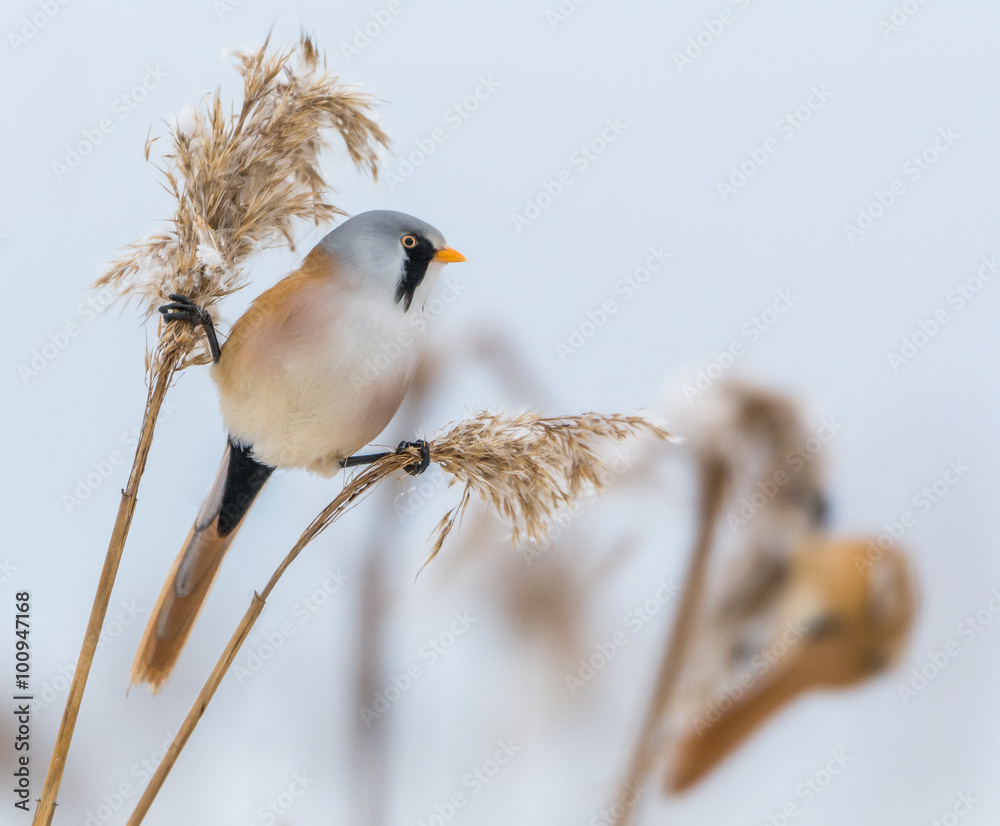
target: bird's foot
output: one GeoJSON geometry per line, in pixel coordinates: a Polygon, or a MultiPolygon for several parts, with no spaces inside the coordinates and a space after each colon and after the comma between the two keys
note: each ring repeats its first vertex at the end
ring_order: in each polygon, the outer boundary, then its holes
{"type": "Polygon", "coordinates": [[[414,441],[403,441],[397,446],[396,453],[400,454],[409,448],[414,447],[419,449],[421,456],[420,460],[403,468],[409,475],[415,476],[423,473],[428,467],[430,463],[430,445],[426,440],[421,439],[414,441]]]}
{"type": "Polygon", "coordinates": [[[171,302],[161,306],[159,310],[165,322],[186,321],[194,325],[203,327],[207,337],[213,361],[218,362],[221,355],[221,350],[219,346],[211,315],[206,308],[197,304],[188,297],[174,293],[167,295],[171,302]]]}
{"type": "MultiPolygon", "coordinates": [[[[396,455],[402,454],[409,448],[415,448],[419,449],[421,456],[420,460],[407,465],[402,469],[411,475],[418,475],[424,472],[430,464],[430,447],[429,442],[422,440],[400,442],[395,451],[396,455]]],[[[380,453],[350,456],[340,461],[340,466],[344,468],[354,467],[371,464],[387,456],[392,455],[392,452],[384,452],[380,453]]]]}
{"type": "Polygon", "coordinates": [[[172,302],[159,307],[159,311],[167,322],[178,321],[187,321],[193,324],[204,325],[206,320],[211,321],[211,317],[207,310],[186,296],[171,293],[167,296],[172,302]]]}

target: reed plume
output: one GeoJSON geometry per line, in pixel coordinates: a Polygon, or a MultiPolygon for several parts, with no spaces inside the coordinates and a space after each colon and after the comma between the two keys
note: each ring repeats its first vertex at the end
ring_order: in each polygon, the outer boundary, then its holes
{"type": "MultiPolygon", "coordinates": [[[[140,301],[149,316],[175,292],[208,309],[243,285],[245,259],[268,245],[284,243],[294,250],[293,227],[298,219],[322,225],[345,213],[324,198],[330,188],[318,163],[328,144],[329,130],[337,130],[354,165],[377,178],[380,149],[389,145],[388,137],[371,117],[375,99],[344,84],[326,70],[324,58],[310,38],[303,36],[298,44],[278,52],[268,51],[269,41],[254,51],[233,53],[245,87],[240,111],[227,113],[218,90],[205,97],[200,106],[188,105],[169,127],[170,150],[163,156],[165,186],[178,203],[168,228],[132,244],[94,286],[110,286],[122,296],[140,301]]],[[[167,345],[160,357],[168,360],[175,348],[184,356],[199,339],[199,361],[208,358],[197,332],[188,325],[170,325],[160,333],[167,345]]],[[[153,142],[146,141],[147,160],[153,142]]]]}

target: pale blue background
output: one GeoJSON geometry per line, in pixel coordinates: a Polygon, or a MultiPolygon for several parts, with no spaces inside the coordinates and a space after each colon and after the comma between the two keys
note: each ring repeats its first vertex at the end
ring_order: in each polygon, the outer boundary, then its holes
{"type": "MultiPolygon", "coordinates": [[[[966,646],[955,627],[1000,585],[997,551],[999,283],[992,282],[963,310],[952,312],[948,292],[975,274],[980,257],[999,254],[1000,14],[995,4],[927,2],[895,33],[879,32],[892,3],[583,3],[561,24],[546,19],[557,0],[495,4],[402,0],[386,29],[348,63],[339,47],[385,3],[245,0],[223,15],[211,2],[70,2],[16,53],[9,37],[40,4],[14,0],[0,14],[4,110],[0,253],[5,303],[3,326],[4,543],[0,556],[16,569],[0,586],[0,627],[9,628],[15,589],[32,590],[35,690],[74,661],[131,454],[123,445],[142,414],[144,330],[133,307],[86,320],[87,287],[121,246],[152,231],[171,207],[142,151],[144,138],[207,89],[239,90],[221,51],[256,44],[273,25],[278,43],[311,30],[344,76],[387,102],[379,114],[401,157],[440,128],[448,138],[401,186],[363,181],[338,156],[328,161],[340,205],[351,212],[377,207],[409,211],[437,225],[470,260],[456,274],[467,289],[435,326],[434,337],[461,353],[476,328],[496,329],[514,341],[545,390],[509,390],[475,366],[458,367],[423,420],[427,432],[478,407],[627,411],[644,406],[690,414],[679,389],[735,341],[747,345],[740,372],[802,395],[817,420],[834,415],[845,426],[827,451],[838,530],[877,533],[957,459],[969,472],[904,538],[919,570],[923,604],[908,658],[899,671],[848,695],[812,695],[773,722],[703,784],[678,800],[647,794],[641,822],[764,824],[838,748],[854,760],[796,823],[930,823],[970,790],[982,800],[966,823],[997,822],[999,631],[991,626],[966,646]],[[863,237],[850,244],[843,229],[944,128],[960,137],[863,237]],[[659,244],[672,258],[586,345],[563,362],[555,350],[659,244]],[[896,696],[899,679],[950,640],[962,641],[962,654],[907,707],[896,696]],[[942,307],[952,318],[911,362],[895,373],[886,355],[942,307]],[[739,192],[724,202],[715,184],[770,137],[780,148],[739,192]],[[59,181],[51,165],[105,117],[114,127],[79,168],[59,181]],[[535,222],[518,233],[511,218],[566,168],[575,180],[535,222]],[[70,515],[62,497],[117,449],[126,460],[70,515]],[[74,320],[81,330],[40,374],[25,381],[17,368],[74,320]],[[728,8],[733,22],[681,73],[672,55],[728,8]],[[783,288],[799,298],[755,343],[742,331],[783,288]],[[599,135],[609,117],[627,127],[585,171],[573,167],[573,152],[599,135]],[[807,100],[812,86],[825,86],[831,96],[791,138],[776,123],[807,100]],[[447,113],[475,89],[483,75],[500,84],[456,130],[447,113]],[[122,120],[118,103],[151,69],[168,75],[122,120]]],[[[392,566],[384,674],[400,673],[458,612],[470,610],[479,622],[387,714],[386,824],[418,824],[508,737],[523,747],[520,756],[456,816],[458,823],[588,823],[609,800],[640,714],[669,615],[665,612],[571,705],[560,676],[512,636],[489,579],[452,577],[446,559],[414,581],[430,528],[455,498],[448,492],[423,508],[384,557],[392,566]]],[[[141,766],[179,722],[249,600],[285,550],[340,483],[283,473],[269,489],[234,548],[177,673],[161,696],[125,692],[128,668],[160,583],[215,470],[224,439],[208,374],[196,368],[179,379],[153,449],[111,614],[130,621],[95,662],[55,822],[78,823],[128,781],[134,803],[141,766]]],[[[360,507],[300,558],[277,589],[259,625],[261,635],[294,617],[294,605],[339,567],[350,579],[250,682],[227,679],[147,822],[261,824],[257,810],[303,771],[317,780],[287,814],[286,824],[363,822],[352,733],[358,719],[353,686],[365,533],[393,496],[360,507]]],[[[613,633],[657,578],[682,570],[691,486],[680,473],[642,499],[612,494],[576,524],[579,539],[639,533],[641,545],[578,606],[584,614],[584,650],[613,633]]],[[[254,261],[251,286],[222,308],[228,320],[299,259],[273,251],[254,261]]],[[[61,712],[63,695],[35,716],[35,795],[61,712]]],[[[1,663],[12,662],[10,632],[0,642],[1,663]]],[[[0,768],[7,776],[12,750],[2,746],[0,768]]],[[[125,823],[127,804],[108,822],[125,823]]]]}

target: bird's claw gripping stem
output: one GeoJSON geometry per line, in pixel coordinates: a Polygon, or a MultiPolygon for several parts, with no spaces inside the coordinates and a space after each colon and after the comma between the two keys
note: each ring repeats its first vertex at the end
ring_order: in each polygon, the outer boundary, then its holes
{"type": "Polygon", "coordinates": [[[213,361],[217,363],[221,356],[221,352],[212,318],[207,309],[195,303],[189,297],[172,293],[167,296],[172,302],[159,307],[159,311],[162,315],[165,322],[186,321],[194,325],[202,326],[207,337],[213,361]]]}
{"type": "Polygon", "coordinates": [[[430,444],[425,440],[421,439],[413,441],[402,441],[394,452],[388,452],[351,456],[341,461],[341,467],[345,468],[368,464],[390,455],[399,455],[409,448],[414,447],[420,449],[421,457],[419,461],[406,465],[403,469],[409,474],[415,476],[424,472],[430,464],[430,444]]]}
{"type": "Polygon", "coordinates": [[[429,444],[426,440],[421,439],[414,441],[402,441],[397,447],[396,454],[402,454],[407,448],[414,447],[420,450],[421,457],[419,462],[405,466],[404,469],[408,474],[414,476],[422,474],[428,467],[430,463],[430,448],[429,444]]]}

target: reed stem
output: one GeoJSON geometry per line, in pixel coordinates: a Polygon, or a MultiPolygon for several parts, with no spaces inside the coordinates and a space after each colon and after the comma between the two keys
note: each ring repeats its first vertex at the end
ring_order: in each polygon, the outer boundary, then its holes
{"type": "Polygon", "coordinates": [[[156,421],[166,393],[183,354],[180,349],[172,346],[165,355],[162,341],[152,359],[157,366],[150,383],[140,435],[129,479],[121,495],[121,500],[85,633],[40,799],[33,820],[33,826],[50,826],[57,804],[57,798],[82,701],[137,502],[137,494],[152,442],[156,421]]]}

